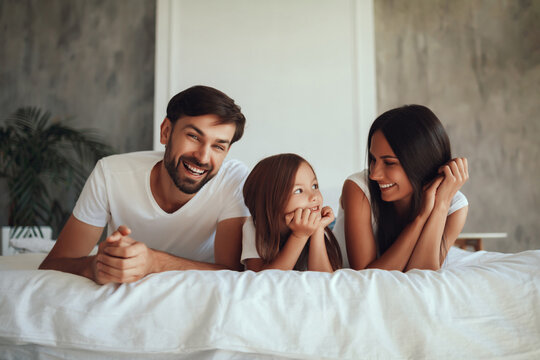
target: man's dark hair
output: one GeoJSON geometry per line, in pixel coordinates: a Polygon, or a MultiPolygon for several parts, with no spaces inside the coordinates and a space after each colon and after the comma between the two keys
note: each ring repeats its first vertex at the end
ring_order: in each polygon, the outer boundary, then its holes
{"type": "Polygon", "coordinates": [[[242,137],[246,120],[239,106],[228,96],[224,93],[212,87],[198,85],[189,88],[175,95],[169,102],[167,108],[167,117],[174,126],[177,120],[185,116],[199,116],[212,114],[218,116],[220,120],[219,124],[235,123],[236,129],[231,144],[238,140],[242,137]]]}

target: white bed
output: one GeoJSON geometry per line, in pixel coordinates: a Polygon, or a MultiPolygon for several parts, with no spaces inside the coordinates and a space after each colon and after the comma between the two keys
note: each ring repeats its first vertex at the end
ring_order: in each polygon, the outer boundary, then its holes
{"type": "Polygon", "coordinates": [[[511,254],[482,252],[471,253],[452,248],[446,267],[439,271],[411,271],[407,273],[367,270],[363,271],[341,270],[333,274],[266,271],[261,273],[221,271],[178,271],[155,274],[133,284],[99,286],[84,278],[54,271],[35,270],[44,255],[30,254],[0,257],[0,359],[142,359],[400,359],[440,359],[457,358],[496,359],[540,359],[540,250],[511,254]]]}

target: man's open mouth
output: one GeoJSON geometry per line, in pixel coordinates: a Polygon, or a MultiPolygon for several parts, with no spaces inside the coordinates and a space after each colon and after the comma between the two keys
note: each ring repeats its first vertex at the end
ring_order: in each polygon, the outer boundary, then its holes
{"type": "Polygon", "coordinates": [[[209,170],[203,169],[191,163],[185,162],[187,161],[182,161],[184,167],[188,172],[189,173],[195,176],[201,176],[207,172],[209,170]]]}

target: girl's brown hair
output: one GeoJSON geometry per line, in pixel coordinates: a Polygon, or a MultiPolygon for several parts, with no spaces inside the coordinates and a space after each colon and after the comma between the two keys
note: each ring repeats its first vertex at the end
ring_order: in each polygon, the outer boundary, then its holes
{"type": "MultiPolygon", "coordinates": [[[[291,231],[281,235],[280,231],[285,221],[284,211],[292,191],[296,174],[298,169],[302,163],[309,164],[306,160],[295,154],[288,153],[271,156],[260,161],[253,169],[247,178],[243,190],[244,201],[250,212],[256,229],[256,248],[259,255],[265,264],[274,260],[290,235],[291,231]]],[[[325,227],[325,243],[330,262],[334,270],[342,268],[342,258],[338,242],[330,229],[325,227]]],[[[307,270],[308,247],[306,245],[298,260],[294,270],[307,270]]]]}

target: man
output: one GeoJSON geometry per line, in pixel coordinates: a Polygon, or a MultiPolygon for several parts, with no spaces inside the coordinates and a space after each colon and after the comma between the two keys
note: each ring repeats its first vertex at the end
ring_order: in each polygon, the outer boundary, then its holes
{"type": "Polygon", "coordinates": [[[71,216],[62,230],[54,247],[42,263],[39,269],[53,269],[85,276],[99,284],[131,282],[153,273],[171,270],[198,269],[204,270],[229,269],[240,270],[242,226],[248,213],[243,202],[242,187],[248,170],[242,163],[232,160],[224,162],[231,145],[242,137],[245,121],[245,117],[231,98],[216,89],[196,85],[174,96],[167,105],[167,116],[161,125],[160,140],[165,146],[165,152],[149,151],[110,156],[99,161],[86,183],[71,216]],[[98,241],[107,223],[110,230],[118,229],[98,246],[97,255],[88,256],[98,241]]]}

